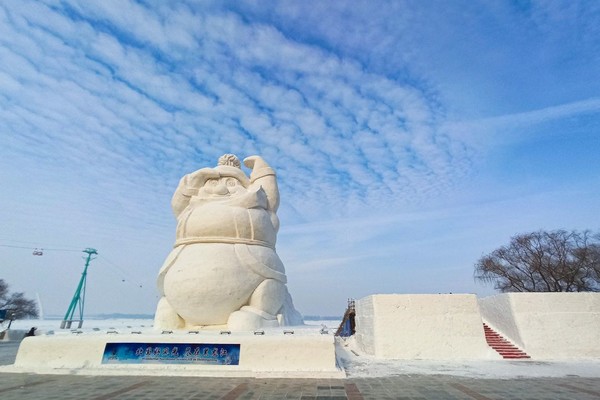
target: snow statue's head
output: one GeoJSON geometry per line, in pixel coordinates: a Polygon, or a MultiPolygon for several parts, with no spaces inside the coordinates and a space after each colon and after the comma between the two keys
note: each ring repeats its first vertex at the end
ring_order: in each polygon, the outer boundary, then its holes
{"type": "Polygon", "coordinates": [[[241,165],[239,160],[234,154],[225,154],[219,158],[218,164],[214,169],[206,168],[199,170],[194,178],[198,187],[197,197],[207,199],[216,199],[239,195],[246,193],[251,181],[241,169],[241,165]]]}
{"type": "Polygon", "coordinates": [[[244,159],[244,165],[251,170],[250,178],[242,171],[240,160],[233,154],[224,154],[215,168],[202,168],[183,177],[172,199],[172,207],[178,222],[175,246],[159,272],[158,287],[161,297],[157,306],[155,326],[162,329],[179,329],[228,328],[232,330],[250,330],[263,327],[302,323],[302,318],[294,307],[286,285],[287,280],[284,267],[275,250],[276,239],[279,223],[276,213],[279,205],[279,195],[275,172],[259,155],[244,159]]]}

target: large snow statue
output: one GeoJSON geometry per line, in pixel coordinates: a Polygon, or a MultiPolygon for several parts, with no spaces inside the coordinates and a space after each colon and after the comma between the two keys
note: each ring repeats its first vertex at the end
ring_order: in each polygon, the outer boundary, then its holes
{"type": "Polygon", "coordinates": [[[182,178],[173,196],[172,207],[177,219],[176,242],[159,273],[158,286],[161,297],[158,303],[155,318],[155,327],[162,329],[225,328],[232,330],[253,330],[258,328],[302,324],[302,317],[294,308],[291,297],[287,289],[284,266],[275,250],[276,236],[280,224],[276,212],[280,203],[275,171],[259,155],[244,159],[244,165],[252,170],[250,178],[242,171],[239,159],[235,155],[227,154],[221,157],[216,168],[202,168],[182,178]]]}

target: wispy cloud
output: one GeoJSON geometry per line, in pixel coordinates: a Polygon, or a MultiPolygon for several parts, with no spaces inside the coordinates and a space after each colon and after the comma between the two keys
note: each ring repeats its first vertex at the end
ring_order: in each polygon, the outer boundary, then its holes
{"type": "MultiPolygon", "coordinates": [[[[540,135],[537,126],[550,122],[585,116],[595,116],[600,115],[600,98],[595,97],[588,99],[524,112],[466,121],[449,121],[444,124],[444,130],[461,141],[485,149],[497,144],[507,144],[529,139],[533,135],[540,135]]],[[[569,137],[569,132],[561,132],[549,133],[569,137]]]]}
{"type": "Polygon", "coordinates": [[[212,14],[203,10],[184,14],[180,8],[151,10],[137,3],[121,4],[80,2],[68,6],[16,4],[4,6],[4,43],[3,91],[11,99],[3,114],[14,151],[22,151],[34,138],[45,145],[38,149],[41,158],[50,149],[76,164],[100,164],[94,179],[115,178],[111,170],[132,175],[139,182],[155,185],[155,180],[138,175],[151,171],[173,182],[177,175],[213,162],[222,153],[232,151],[240,154],[261,153],[281,172],[281,186],[294,210],[300,203],[317,214],[323,206],[345,213],[345,204],[378,204],[396,198],[416,197],[445,189],[439,182],[452,180],[454,172],[464,169],[465,155],[436,129],[437,105],[430,102],[422,90],[407,82],[398,82],[364,70],[356,61],[329,53],[321,48],[288,39],[272,26],[245,22],[235,14],[224,12],[212,14]],[[100,157],[86,158],[81,150],[92,150],[100,157]],[[18,129],[24,123],[32,126],[28,129],[18,129]]]}

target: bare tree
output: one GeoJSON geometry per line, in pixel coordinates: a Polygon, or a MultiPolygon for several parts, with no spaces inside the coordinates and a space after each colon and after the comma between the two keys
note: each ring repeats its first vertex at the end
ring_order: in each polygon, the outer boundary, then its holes
{"type": "Polygon", "coordinates": [[[558,230],[549,232],[541,231],[523,234],[512,237],[508,245],[499,248],[479,259],[475,265],[474,276],[476,280],[487,283],[492,283],[496,289],[502,292],[583,292],[587,291],[596,292],[600,291],[600,234],[594,234],[589,231],[583,232],[558,230]]]}
{"type": "Polygon", "coordinates": [[[7,309],[12,311],[15,319],[20,319],[28,317],[32,317],[33,318],[38,317],[38,310],[36,302],[25,298],[24,293],[21,292],[9,293],[9,285],[2,279],[0,279],[0,309],[7,309]]]}

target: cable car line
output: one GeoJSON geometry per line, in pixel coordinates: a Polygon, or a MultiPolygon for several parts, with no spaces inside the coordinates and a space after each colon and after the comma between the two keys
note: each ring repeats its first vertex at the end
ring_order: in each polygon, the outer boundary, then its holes
{"type": "MultiPolygon", "coordinates": [[[[76,250],[67,248],[39,247],[25,246],[6,244],[0,244],[0,247],[4,247],[24,249],[31,250],[33,256],[43,256],[45,251],[79,252],[81,252],[80,248],[76,250]]],[[[117,271],[123,283],[127,282],[139,288],[143,288],[143,286],[140,282],[136,280],[122,268],[115,263],[104,256],[98,253],[97,257],[102,259],[106,261],[109,266],[117,271]]],[[[30,243],[28,242],[20,242],[23,243],[30,243]]]]}
{"type": "Polygon", "coordinates": [[[125,270],[115,263],[106,257],[102,255],[99,255],[99,258],[103,259],[105,261],[112,267],[116,269],[122,274],[122,279],[120,280],[124,283],[127,282],[139,287],[139,288],[143,288],[143,285],[131,277],[125,270]],[[123,279],[123,277],[125,278],[127,279],[123,279]]]}
{"type": "MultiPolygon", "coordinates": [[[[4,244],[0,244],[0,247],[4,247],[17,248],[26,249],[34,251],[38,250],[47,251],[54,251],[75,252],[81,252],[80,248],[79,250],[70,249],[58,248],[46,247],[40,248],[42,247],[23,246],[4,244]]],[[[33,254],[36,255],[38,254],[33,254]]]]}

